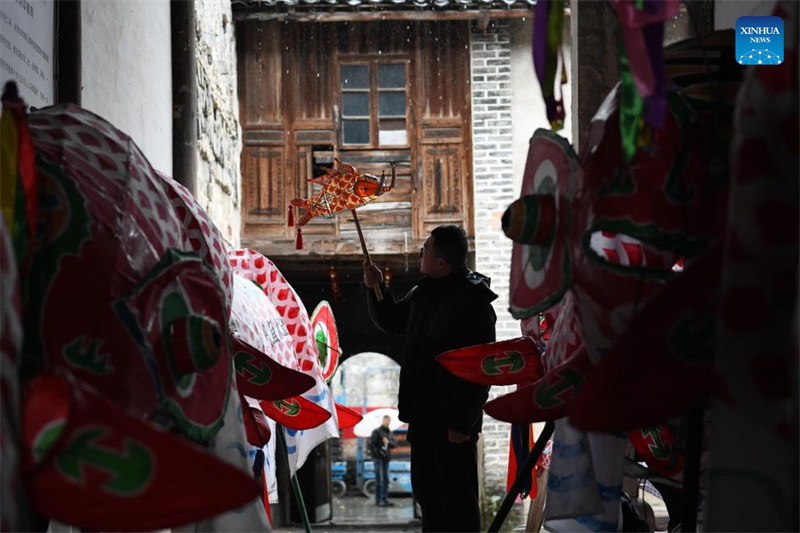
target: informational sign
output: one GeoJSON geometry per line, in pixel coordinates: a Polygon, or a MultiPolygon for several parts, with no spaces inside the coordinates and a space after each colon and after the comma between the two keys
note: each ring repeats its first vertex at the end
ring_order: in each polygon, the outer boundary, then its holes
{"type": "Polygon", "coordinates": [[[54,103],[54,0],[2,0],[0,4],[0,83],[4,84],[9,80],[16,80],[20,95],[30,106],[43,107],[54,103]]]}
{"type": "Polygon", "coordinates": [[[744,16],[738,18],[736,24],[736,45],[735,56],[738,63],[745,65],[780,65],[784,59],[784,20],[777,16],[744,16]]]}

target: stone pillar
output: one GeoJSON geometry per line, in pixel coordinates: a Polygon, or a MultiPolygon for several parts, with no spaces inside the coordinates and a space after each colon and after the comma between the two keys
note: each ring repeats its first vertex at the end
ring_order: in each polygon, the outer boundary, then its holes
{"type": "MultiPolygon", "coordinates": [[[[592,117],[608,93],[619,80],[619,53],[622,42],[616,14],[610,3],[591,0],[571,0],[571,11],[572,63],[571,68],[573,90],[572,95],[572,140],[574,148],[579,151],[582,134],[586,132],[592,117]]],[[[714,30],[714,0],[690,0],[688,4],[695,19],[693,23],[683,3],[679,14],[675,19],[665,22],[664,45],[714,30]]]]}
{"type": "Polygon", "coordinates": [[[618,62],[621,39],[616,16],[610,3],[591,0],[571,0],[571,30],[572,52],[571,72],[572,78],[572,140],[575,150],[579,150],[582,137],[596,111],[608,93],[619,80],[618,62]]]}

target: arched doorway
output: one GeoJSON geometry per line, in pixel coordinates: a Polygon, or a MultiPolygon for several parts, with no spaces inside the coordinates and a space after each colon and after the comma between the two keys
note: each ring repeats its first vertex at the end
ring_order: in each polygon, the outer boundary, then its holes
{"type": "MultiPolygon", "coordinates": [[[[332,449],[332,467],[334,487],[333,520],[336,525],[407,524],[414,519],[414,512],[410,478],[410,449],[405,439],[408,426],[404,425],[393,432],[397,445],[392,451],[389,469],[389,499],[393,506],[377,506],[375,500],[375,476],[371,457],[368,451],[368,438],[358,437],[351,428],[342,432],[341,445],[332,449]]],[[[337,401],[365,414],[378,409],[397,408],[400,367],[395,360],[383,354],[374,352],[363,352],[347,358],[342,364],[331,382],[331,391],[337,401]]]]}

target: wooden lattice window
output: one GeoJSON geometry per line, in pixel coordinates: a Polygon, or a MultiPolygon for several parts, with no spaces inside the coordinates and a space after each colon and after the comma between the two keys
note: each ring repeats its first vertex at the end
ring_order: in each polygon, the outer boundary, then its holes
{"type": "Polygon", "coordinates": [[[409,70],[407,61],[391,61],[370,60],[340,63],[339,80],[341,92],[341,148],[409,148],[409,119],[408,78],[409,70]]]}

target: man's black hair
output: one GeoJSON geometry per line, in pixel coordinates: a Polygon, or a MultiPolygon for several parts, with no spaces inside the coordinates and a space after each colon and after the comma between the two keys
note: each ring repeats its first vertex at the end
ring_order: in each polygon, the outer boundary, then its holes
{"type": "Polygon", "coordinates": [[[443,225],[434,229],[431,233],[434,239],[433,245],[436,253],[447,261],[453,268],[466,267],[467,256],[468,252],[468,241],[465,231],[462,227],[454,225],[443,225]]]}

